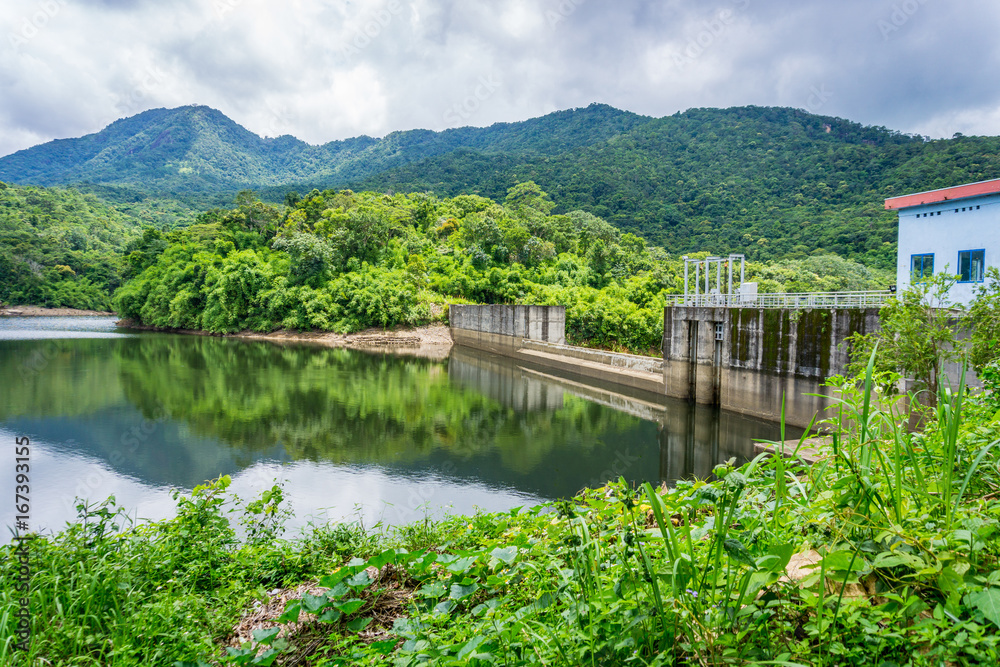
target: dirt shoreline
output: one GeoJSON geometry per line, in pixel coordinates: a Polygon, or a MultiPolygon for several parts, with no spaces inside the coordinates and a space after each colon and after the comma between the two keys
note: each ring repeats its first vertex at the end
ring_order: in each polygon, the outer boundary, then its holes
{"type": "Polygon", "coordinates": [[[17,306],[0,306],[0,317],[67,317],[100,316],[107,317],[114,316],[115,313],[108,311],[83,310],[68,308],[51,308],[29,305],[19,305],[17,306]]]}
{"type": "Polygon", "coordinates": [[[378,352],[440,360],[447,358],[453,345],[452,337],[448,326],[440,322],[411,329],[386,330],[374,328],[351,334],[341,334],[323,331],[296,331],[282,330],[266,333],[247,331],[230,334],[219,334],[198,330],[170,329],[142,325],[130,320],[120,320],[116,324],[123,328],[146,331],[156,331],[189,335],[212,336],[268,341],[274,343],[307,343],[326,347],[354,349],[372,352],[378,352]]]}

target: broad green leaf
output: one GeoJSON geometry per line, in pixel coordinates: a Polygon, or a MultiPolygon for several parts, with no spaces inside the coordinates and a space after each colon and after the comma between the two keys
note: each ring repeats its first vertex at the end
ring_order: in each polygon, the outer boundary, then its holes
{"type": "Polygon", "coordinates": [[[328,608],[321,613],[318,617],[319,620],[326,623],[337,623],[342,617],[342,613],[340,610],[333,608],[328,608]]]}
{"type": "Polygon", "coordinates": [[[352,614],[359,610],[364,605],[364,601],[359,599],[350,599],[346,601],[338,603],[334,603],[334,606],[346,615],[352,614]]]}
{"type": "Polygon", "coordinates": [[[272,649],[268,649],[254,659],[251,664],[263,667],[268,667],[274,663],[279,654],[279,651],[272,649]]]}
{"type": "Polygon", "coordinates": [[[367,561],[367,566],[373,566],[380,569],[385,565],[389,563],[395,563],[397,560],[397,552],[393,549],[388,549],[373,557],[367,561]]]}
{"type": "Polygon", "coordinates": [[[347,585],[355,589],[361,589],[366,587],[371,584],[372,581],[367,572],[363,570],[352,576],[346,580],[347,585]]]}
{"type": "Polygon", "coordinates": [[[449,598],[456,600],[462,600],[472,595],[479,590],[479,585],[474,582],[468,585],[453,584],[450,589],[449,598]]]}
{"type": "Polygon", "coordinates": [[[322,594],[317,596],[306,593],[302,598],[302,607],[306,612],[315,614],[325,606],[328,602],[327,596],[322,594]]]}
{"type": "Polygon", "coordinates": [[[938,585],[941,590],[946,593],[959,592],[964,586],[964,581],[962,575],[957,572],[951,567],[947,567],[943,569],[938,578],[938,585]]]}
{"type": "Polygon", "coordinates": [[[555,600],[551,593],[545,592],[534,602],[522,607],[514,614],[514,618],[519,620],[530,614],[540,611],[552,605],[555,600]]]}
{"type": "Polygon", "coordinates": [[[325,593],[328,600],[338,599],[349,593],[351,589],[342,581],[325,593]]]}
{"type": "Polygon", "coordinates": [[[398,641],[396,638],[379,642],[375,642],[370,645],[371,649],[379,654],[386,655],[394,650],[398,641]]]}
{"type": "Polygon", "coordinates": [[[992,622],[996,626],[1000,627],[1000,588],[990,588],[983,591],[971,594],[967,596],[967,603],[981,612],[985,618],[992,622]]]}
{"type": "Polygon", "coordinates": [[[256,629],[252,631],[252,637],[256,642],[264,644],[270,644],[278,635],[281,629],[279,626],[274,628],[266,629],[256,629]]]}
{"type": "Polygon", "coordinates": [[[877,555],[872,564],[876,568],[888,568],[900,566],[905,566],[916,569],[922,569],[926,564],[922,559],[914,555],[903,552],[884,552],[877,555]]]}
{"type": "Polygon", "coordinates": [[[443,582],[437,581],[420,588],[416,593],[416,596],[428,598],[438,598],[447,593],[447,585],[443,582]]]}
{"type": "Polygon", "coordinates": [[[971,545],[973,540],[973,536],[970,530],[961,529],[959,530],[955,530],[953,534],[954,539],[971,545]]]}
{"type": "Polygon", "coordinates": [[[278,623],[298,622],[301,608],[301,602],[297,600],[288,603],[283,613],[276,619],[278,623]]]}
{"type": "Polygon", "coordinates": [[[491,560],[499,562],[503,562],[508,565],[512,564],[518,555],[518,548],[515,546],[511,546],[502,549],[498,547],[493,550],[490,554],[491,560]]]}
{"type": "Polygon", "coordinates": [[[463,660],[485,640],[485,636],[480,634],[471,639],[458,651],[457,656],[458,660],[463,660]]]}
{"type": "Polygon", "coordinates": [[[958,602],[961,597],[961,593],[964,586],[964,581],[962,576],[950,567],[945,567],[938,576],[938,585],[941,590],[946,596],[946,605],[948,609],[954,613],[958,613],[958,602]]]}
{"type": "Polygon", "coordinates": [[[433,552],[428,552],[421,554],[410,562],[407,567],[408,572],[415,577],[420,577],[426,573],[432,564],[437,563],[437,554],[433,552]]]}
{"type": "Polygon", "coordinates": [[[475,563],[477,559],[474,555],[470,557],[461,558],[447,565],[446,564],[446,569],[451,572],[457,574],[461,574],[467,572],[471,566],[475,563]]]}
{"type": "Polygon", "coordinates": [[[319,581],[319,585],[325,588],[332,588],[344,580],[345,578],[353,573],[352,569],[347,567],[343,567],[333,573],[320,577],[319,581]]]}
{"type": "Polygon", "coordinates": [[[822,560],[827,573],[837,571],[843,572],[848,570],[857,571],[866,569],[866,561],[862,556],[851,551],[843,550],[829,552],[823,556],[822,560]]]}
{"type": "Polygon", "coordinates": [[[370,617],[364,617],[366,618],[355,619],[347,623],[347,629],[354,633],[359,632],[369,625],[373,619],[370,617]]]}
{"type": "Polygon", "coordinates": [[[251,648],[240,648],[226,647],[227,654],[231,661],[238,665],[244,665],[253,660],[256,654],[256,650],[251,648]]]}
{"type": "Polygon", "coordinates": [[[782,575],[778,572],[763,570],[759,570],[750,574],[745,594],[743,599],[752,599],[761,589],[774,584],[779,580],[782,575]]]}
{"type": "Polygon", "coordinates": [[[488,587],[495,589],[506,586],[510,583],[512,578],[510,574],[508,572],[503,576],[492,574],[487,577],[486,583],[488,587]]]}
{"type": "Polygon", "coordinates": [[[441,602],[434,607],[434,613],[439,614],[448,614],[452,612],[457,606],[457,602],[449,599],[441,602]]]}
{"type": "Polygon", "coordinates": [[[723,544],[724,549],[732,560],[755,569],[757,566],[755,561],[752,556],[743,544],[739,541],[735,539],[726,539],[723,544]]]}
{"type": "Polygon", "coordinates": [[[775,572],[782,573],[785,569],[790,561],[795,549],[795,545],[791,543],[779,545],[773,545],[769,547],[767,554],[763,557],[757,560],[758,568],[765,569],[770,572],[775,572]],[[766,562],[765,566],[762,561],[766,562]]]}

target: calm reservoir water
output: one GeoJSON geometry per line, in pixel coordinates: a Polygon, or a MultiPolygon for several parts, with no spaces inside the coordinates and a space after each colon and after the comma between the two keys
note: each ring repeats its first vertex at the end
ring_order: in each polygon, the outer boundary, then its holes
{"type": "Polygon", "coordinates": [[[75,497],[96,501],[112,496],[139,519],[159,519],[173,514],[172,489],[188,490],[208,479],[230,474],[236,494],[247,499],[282,479],[295,515],[291,529],[313,522],[347,519],[398,524],[444,514],[507,509],[567,496],[621,475],[632,481],[670,481],[694,475],[707,476],[716,462],[752,456],[752,439],[777,439],[777,425],[654,397],[636,399],[520,367],[506,359],[457,348],[443,362],[312,346],[126,331],[107,318],[0,318],[0,439],[6,451],[0,471],[0,541],[7,542],[14,519],[14,440],[25,435],[31,439],[31,529],[55,531],[75,516],[75,497]]]}

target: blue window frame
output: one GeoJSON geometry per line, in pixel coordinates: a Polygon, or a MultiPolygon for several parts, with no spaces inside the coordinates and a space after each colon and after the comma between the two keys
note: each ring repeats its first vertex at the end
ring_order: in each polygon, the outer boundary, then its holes
{"type": "Polygon", "coordinates": [[[924,254],[917,254],[911,255],[911,280],[918,282],[933,275],[934,265],[934,253],[926,253],[924,254]]]}
{"type": "Polygon", "coordinates": [[[959,282],[967,283],[972,282],[983,282],[985,271],[985,249],[960,251],[958,254],[959,276],[959,282]]]}

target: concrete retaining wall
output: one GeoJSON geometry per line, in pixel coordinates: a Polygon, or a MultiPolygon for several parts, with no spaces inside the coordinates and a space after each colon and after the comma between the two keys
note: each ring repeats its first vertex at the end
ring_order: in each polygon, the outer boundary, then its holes
{"type": "Polygon", "coordinates": [[[522,306],[500,305],[450,305],[449,310],[450,327],[458,329],[561,344],[565,343],[566,306],[522,306]]]}

